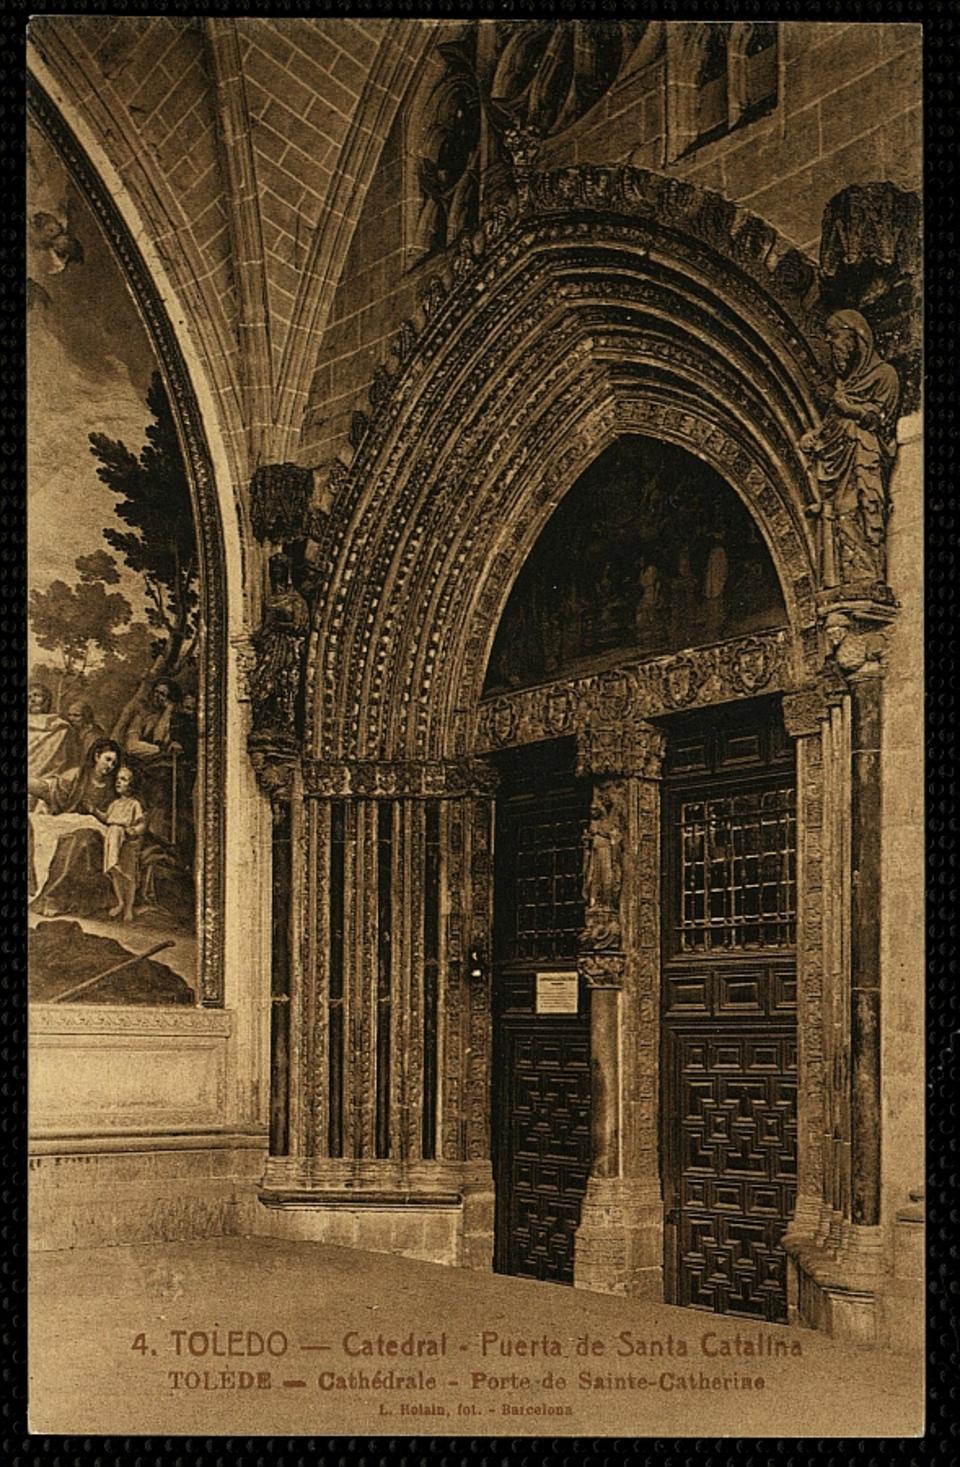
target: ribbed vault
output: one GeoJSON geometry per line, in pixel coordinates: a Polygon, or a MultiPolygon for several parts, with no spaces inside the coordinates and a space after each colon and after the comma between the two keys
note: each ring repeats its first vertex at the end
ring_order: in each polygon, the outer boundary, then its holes
{"type": "Polygon", "coordinates": [[[166,303],[172,320],[183,323],[208,377],[235,483],[245,483],[257,463],[295,458],[316,352],[362,207],[408,83],[434,36],[433,23],[407,20],[364,20],[142,17],[38,17],[30,24],[29,69],[89,151],[94,167],[114,169],[144,235],[155,242],[176,297],[166,303]]]}

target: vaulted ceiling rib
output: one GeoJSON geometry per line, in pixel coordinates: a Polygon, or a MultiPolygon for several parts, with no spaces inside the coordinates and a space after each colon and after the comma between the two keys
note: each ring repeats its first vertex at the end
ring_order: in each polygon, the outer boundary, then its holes
{"type": "Polygon", "coordinates": [[[235,444],[240,478],[257,462],[294,456],[317,348],[367,189],[408,80],[433,36],[433,26],[424,22],[169,18],[84,16],[31,24],[31,43],[60,87],[69,118],[83,119],[123,178],[148,233],[169,265],[182,309],[200,348],[215,393],[227,413],[226,434],[235,444]]]}

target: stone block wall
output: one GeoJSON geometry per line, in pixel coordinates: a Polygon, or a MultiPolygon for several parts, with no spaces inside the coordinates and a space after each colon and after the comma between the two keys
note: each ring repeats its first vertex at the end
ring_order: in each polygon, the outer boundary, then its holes
{"type": "Polygon", "coordinates": [[[378,171],[346,260],[312,382],[304,423],[300,460],[305,463],[322,461],[347,442],[353,411],[368,409],[367,391],[376,367],[383,362],[392,366],[390,344],[402,321],[417,311],[417,285],[443,262],[426,262],[411,269],[406,268],[404,189],[413,160],[405,163],[402,146],[404,128],[402,117],[384,147],[378,171]]]}
{"type": "Polygon", "coordinates": [[[367,1252],[381,1252],[453,1266],[469,1261],[463,1259],[463,1214],[461,1206],[427,1207],[382,1204],[376,1208],[312,1205],[299,1207],[269,1208],[259,1207],[253,1231],[259,1236],[295,1241],[321,1242],[327,1245],[361,1249],[367,1252]]]}
{"type": "Polygon", "coordinates": [[[916,190],[921,186],[921,111],[922,61],[919,25],[810,25],[786,23],[781,26],[781,101],[776,113],[703,149],[699,161],[692,157],[684,175],[711,186],[765,218],[799,248],[815,256],[823,208],[833,195],[849,185],[887,179],[903,189],[916,190]]]}
{"type": "MultiPolygon", "coordinates": [[[[773,111],[708,143],[692,146],[672,163],[665,131],[665,62],[663,54],[627,75],[579,122],[545,144],[537,166],[556,167],[581,163],[630,163],[696,182],[761,216],[794,245],[816,258],[824,207],[836,193],[852,184],[886,180],[911,191],[921,186],[921,28],[917,25],[879,25],[782,23],[779,34],[779,101],[773,111]]],[[[389,345],[404,318],[417,313],[417,287],[445,264],[442,255],[410,266],[409,209],[403,206],[415,181],[416,157],[405,152],[406,121],[402,111],[387,142],[343,272],[315,370],[303,431],[300,461],[316,463],[346,447],[352,412],[367,409],[366,392],[377,364],[393,365],[389,345]]]]}
{"type": "Polygon", "coordinates": [[[881,1057],[883,1220],[888,1234],[912,1190],[922,1189],[924,1172],[924,897],[923,880],[925,835],[923,757],[924,740],[923,655],[923,489],[921,422],[918,414],[900,421],[898,455],[892,476],[888,550],[889,582],[901,605],[889,636],[885,665],[881,738],[883,783],[881,962],[883,1040],[881,1057]]]}
{"type": "Polygon", "coordinates": [[[37,1251],[181,1241],[222,1236],[245,1236],[254,1231],[257,1181],[263,1169],[265,1144],[242,1148],[208,1146],[158,1150],[148,1141],[121,1151],[65,1151],[31,1156],[29,1169],[30,1247],[37,1251]]]}

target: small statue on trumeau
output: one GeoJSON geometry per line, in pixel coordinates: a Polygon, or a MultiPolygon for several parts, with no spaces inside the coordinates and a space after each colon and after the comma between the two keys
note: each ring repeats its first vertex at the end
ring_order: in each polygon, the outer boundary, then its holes
{"type": "Polygon", "coordinates": [[[270,591],[265,603],[261,627],[252,639],[256,654],[256,665],[250,678],[249,689],[254,712],[254,728],[291,736],[296,734],[297,711],[304,646],[309,626],[309,613],[306,601],[291,583],[289,559],[282,553],[271,557],[269,565],[270,591]]]}
{"type": "Polygon", "coordinates": [[[819,511],[822,527],[822,572],[824,585],[884,585],[886,578],[886,530],[889,511],[888,480],[896,449],[896,419],[900,390],[898,374],[876,351],[872,329],[862,315],[853,309],[834,312],[826,321],[836,378],[832,400],[819,428],[803,436],[801,447],[815,468],[821,499],[819,511]]]}
{"type": "Polygon", "coordinates": [[[583,835],[584,860],[582,893],[585,905],[585,925],[581,937],[582,945],[592,951],[618,948],[621,938],[619,908],[622,879],[622,827],[615,801],[610,790],[597,790],[591,803],[589,824],[583,835]]]}

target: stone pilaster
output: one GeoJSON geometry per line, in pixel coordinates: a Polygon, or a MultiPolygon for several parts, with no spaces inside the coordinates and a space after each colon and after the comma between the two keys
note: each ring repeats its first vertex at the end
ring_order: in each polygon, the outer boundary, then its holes
{"type": "Polygon", "coordinates": [[[605,794],[621,825],[622,875],[614,920],[586,925],[578,967],[591,991],[592,1121],[592,1166],[576,1239],[575,1283],[584,1288],[651,1298],[662,1298],[662,1202],[658,1163],[659,965],[659,781],[665,738],[654,726],[640,721],[618,723],[613,718],[587,721],[578,738],[578,769],[593,778],[595,793],[605,794]]]}
{"type": "Polygon", "coordinates": [[[832,650],[818,688],[784,698],[786,728],[797,740],[799,808],[798,851],[798,1029],[800,1070],[798,1207],[783,1243],[792,1261],[792,1305],[801,1320],[841,1337],[869,1343],[878,1336],[884,1260],[880,1216],[881,1107],[880,1102],[880,1011],[881,813],[880,746],[882,626],[892,614],[887,606],[875,608],[834,602],[824,609],[825,637],[832,650]]]}
{"type": "Polygon", "coordinates": [[[785,1239],[812,1237],[821,1221],[824,1192],[824,1172],[830,1142],[825,1113],[825,1072],[828,1043],[824,1014],[825,979],[824,958],[826,932],[825,889],[830,890],[827,866],[829,859],[825,786],[824,725],[830,714],[823,687],[813,685],[784,695],[782,702],[785,729],[795,743],[798,817],[797,842],[797,1026],[799,1083],[798,1118],[797,1204],[785,1239]]]}

